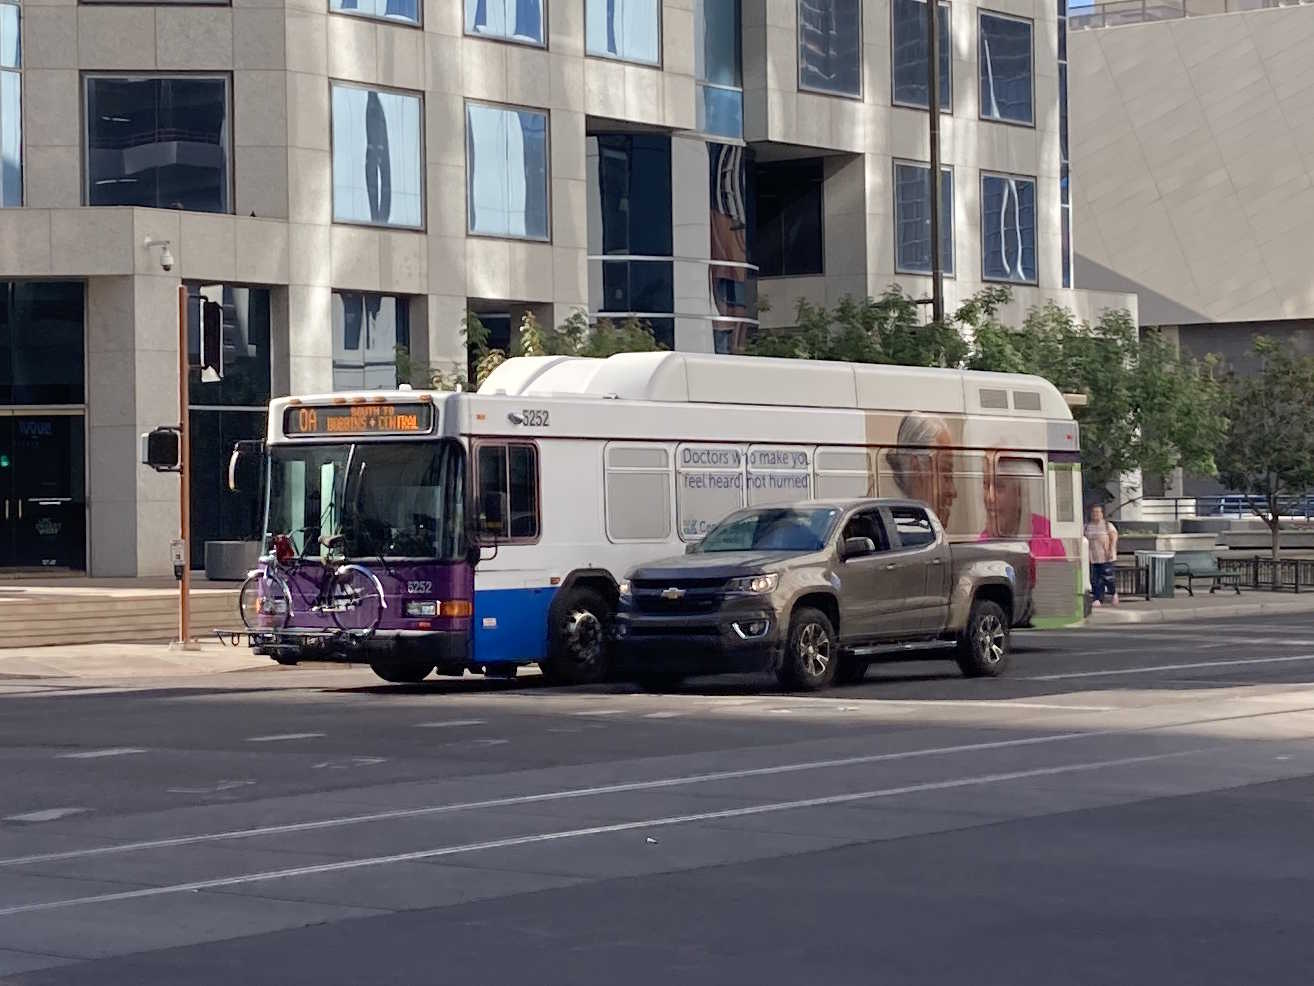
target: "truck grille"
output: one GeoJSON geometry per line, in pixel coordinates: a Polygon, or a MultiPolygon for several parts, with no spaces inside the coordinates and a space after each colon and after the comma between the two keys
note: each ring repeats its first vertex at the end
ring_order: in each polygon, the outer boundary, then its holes
{"type": "Polygon", "coordinates": [[[719,609],[723,596],[724,579],[684,579],[671,581],[655,580],[636,580],[632,586],[635,611],[659,615],[693,615],[710,613],[719,609]]]}

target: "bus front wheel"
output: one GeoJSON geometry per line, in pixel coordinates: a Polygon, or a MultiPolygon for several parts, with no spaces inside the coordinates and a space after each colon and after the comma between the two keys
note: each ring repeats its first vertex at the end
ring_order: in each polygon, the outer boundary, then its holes
{"type": "Polygon", "coordinates": [[[612,608],[601,594],[590,588],[569,589],[552,609],[548,657],[540,666],[544,677],[552,684],[588,684],[603,680],[608,672],[608,638],[613,618],[612,608]]]}

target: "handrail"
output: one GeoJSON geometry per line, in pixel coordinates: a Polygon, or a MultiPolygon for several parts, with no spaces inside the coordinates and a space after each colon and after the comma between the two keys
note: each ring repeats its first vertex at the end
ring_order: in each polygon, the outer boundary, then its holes
{"type": "Polygon", "coordinates": [[[1097,28],[1226,13],[1241,12],[1310,4],[1313,0],[1102,0],[1093,4],[1068,7],[1068,25],[1073,30],[1097,28]]]}

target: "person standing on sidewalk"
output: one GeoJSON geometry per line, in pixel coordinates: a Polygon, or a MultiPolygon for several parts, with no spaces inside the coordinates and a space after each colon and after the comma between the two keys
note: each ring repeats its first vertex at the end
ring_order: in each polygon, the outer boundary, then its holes
{"type": "Polygon", "coordinates": [[[1115,526],[1105,519],[1102,506],[1097,505],[1090,508],[1090,520],[1085,526],[1084,535],[1089,544],[1092,594],[1095,606],[1102,606],[1107,595],[1112,605],[1118,605],[1119,600],[1117,592],[1115,569],[1117,550],[1118,532],[1115,526]]]}

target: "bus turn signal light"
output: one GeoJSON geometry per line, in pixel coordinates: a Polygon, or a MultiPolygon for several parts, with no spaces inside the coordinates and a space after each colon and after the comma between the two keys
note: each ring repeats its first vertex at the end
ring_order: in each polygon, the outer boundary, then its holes
{"type": "Polygon", "coordinates": [[[468,617],[472,615],[472,603],[468,600],[443,601],[440,610],[440,615],[444,617],[468,617]]]}

